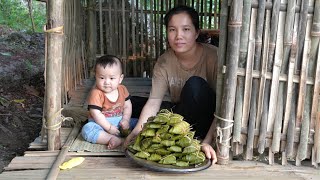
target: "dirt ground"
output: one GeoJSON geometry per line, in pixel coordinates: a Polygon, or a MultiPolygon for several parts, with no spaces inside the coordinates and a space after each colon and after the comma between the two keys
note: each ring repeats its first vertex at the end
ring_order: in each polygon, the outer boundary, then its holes
{"type": "Polygon", "coordinates": [[[2,172],[4,167],[8,165],[15,156],[22,155],[29,145],[40,133],[42,122],[42,115],[44,88],[44,35],[39,33],[29,34],[21,32],[15,32],[10,29],[0,25],[0,111],[0,173],[2,172]]]}

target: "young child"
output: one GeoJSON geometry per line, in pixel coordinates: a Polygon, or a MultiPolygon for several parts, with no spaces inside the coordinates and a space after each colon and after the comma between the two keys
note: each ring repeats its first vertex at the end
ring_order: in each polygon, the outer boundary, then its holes
{"type": "Polygon", "coordinates": [[[107,55],[97,59],[95,67],[95,76],[96,82],[88,97],[88,104],[89,116],[88,123],[85,124],[82,129],[82,135],[85,140],[92,143],[106,144],[108,149],[114,149],[121,145],[123,140],[119,137],[120,133],[119,129],[120,127],[125,130],[129,129],[133,129],[137,121],[136,119],[130,120],[132,110],[132,106],[129,93],[125,86],[120,84],[124,77],[122,70],[122,65],[120,59],[115,56],[107,55]]]}

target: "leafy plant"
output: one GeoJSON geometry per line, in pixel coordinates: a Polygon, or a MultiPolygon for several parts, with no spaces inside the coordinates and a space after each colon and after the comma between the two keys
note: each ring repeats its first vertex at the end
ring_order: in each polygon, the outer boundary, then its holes
{"type": "MultiPolygon", "coordinates": [[[[13,29],[21,31],[32,31],[32,25],[29,13],[28,4],[25,0],[0,0],[0,24],[5,25],[13,29]]],[[[33,15],[35,26],[35,31],[38,32],[42,32],[43,26],[45,25],[46,21],[46,7],[44,3],[36,1],[32,1],[32,7],[33,15]]]]}

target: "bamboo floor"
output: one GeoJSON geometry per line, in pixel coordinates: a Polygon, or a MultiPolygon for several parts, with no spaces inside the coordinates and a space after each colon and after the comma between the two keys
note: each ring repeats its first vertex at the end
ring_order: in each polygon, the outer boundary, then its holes
{"type": "MultiPolygon", "coordinates": [[[[269,165],[265,163],[257,161],[243,161],[233,160],[227,165],[213,165],[207,169],[201,171],[190,173],[176,173],[156,172],[140,166],[134,163],[121,152],[116,153],[104,152],[68,152],[64,148],[69,146],[63,146],[61,150],[53,151],[46,151],[46,141],[41,141],[41,137],[37,137],[34,142],[30,143],[29,149],[21,156],[15,157],[0,175],[0,180],[15,179],[94,179],[193,179],[250,179],[282,179],[286,180],[307,179],[320,179],[320,170],[313,167],[300,166],[298,167],[290,164],[284,166],[279,164],[269,165]],[[55,166],[58,161],[63,162],[68,160],[73,157],[84,157],[85,161],[80,165],[68,170],[60,170],[55,166]],[[62,157],[63,152],[67,152],[62,157]]],[[[128,79],[124,82],[132,95],[136,95],[147,96],[150,89],[151,80],[146,79],[133,78],[128,79]]],[[[93,82],[88,80],[78,87],[76,91],[71,94],[71,100],[69,105],[76,107],[83,106],[86,95],[93,82]]],[[[78,130],[75,131],[76,127],[72,128],[63,127],[61,130],[61,142],[65,145],[73,141],[78,134],[78,130]]]]}

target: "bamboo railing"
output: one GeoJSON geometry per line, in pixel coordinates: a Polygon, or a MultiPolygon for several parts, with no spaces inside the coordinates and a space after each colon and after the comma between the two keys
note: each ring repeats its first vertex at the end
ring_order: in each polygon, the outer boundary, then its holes
{"type": "Polygon", "coordinates": [[[242,156],[247,160],[255,159],[257,153],[268,156],[269,165],[277,162],[286,164],[293,159],[298,167],[302,161],[310,158],[312,165],[317,167],[320,160],[319,143],[319,114],[320,110],[319,99],[319,34],[319,22],[320,14],[318,10],[320,2],[319,0],[266,0],[244,1],[236,7],[243,7],[243,13],[239,13],[240,9],[232,7],[240,1],[233,0],[228,4],[222,2],[220,17],[220,27],[226,27],[223,18],[229,16],[228,26],[225,34],[220,30],[219,65],[224,71],[218,72],[217,103],[222,104],[216,108],[216,119],[218,127],[223,133],[218,134],[218,163],[227,164],[229,149],[233,152],[233,156],[242,156]],[[241,33],[235,30],[235,27],[230,25],[242,18],[241,33]],[[234,75],[238,76],[235,89],[234,75]],[[240,50],[238,46],[238,35],[240,35],[240,50]],[[226,38],[228,46],[223,46],[226,38]],[[226,142],[232,137],[231,144],[226,142]],[[234,125],[231,133],[230,127],[234,125]],[[239,64],[235,65],[239,58],[239,64]],[[229,12],[225,13],[228,8],[229,12]]]}

